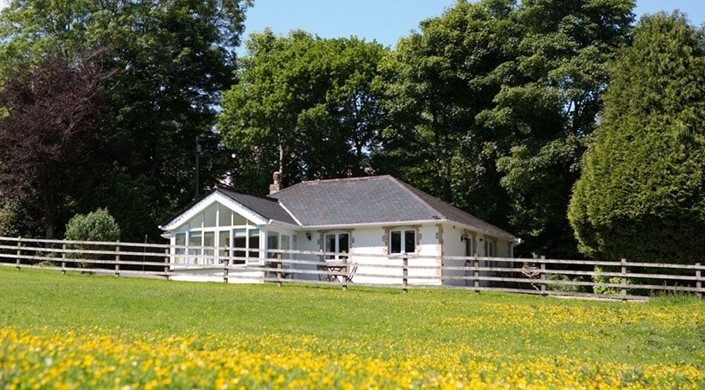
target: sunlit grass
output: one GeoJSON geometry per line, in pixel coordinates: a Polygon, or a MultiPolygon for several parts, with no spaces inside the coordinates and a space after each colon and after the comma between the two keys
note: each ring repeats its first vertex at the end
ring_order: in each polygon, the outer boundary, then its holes
{"type": "Polygon", "coordinates": [[[143,388],[152,387],[275,387],[454,387],[458,385],[506,387],[690,387],[705,387],[705,304],[695,299],[666,299],[643,303],[595,302],[499,294],[475,294],[471,292],[414,290],[402,295],[399,290],[341,289],[297,286],[201,284],[91,276],[0,268],[0,387],[88,387],[143,388]]]}

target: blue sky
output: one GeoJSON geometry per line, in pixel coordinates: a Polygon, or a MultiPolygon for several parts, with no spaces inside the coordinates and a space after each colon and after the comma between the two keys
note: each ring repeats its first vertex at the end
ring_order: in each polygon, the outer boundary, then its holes
{"type": "MultiPolygon", "coordinates": [[[[266,27],[270,27],[275,33],[284,35],[293,29],[299,28],[326,38],[357,36],[368,41],[374,40],[392,48],[399,38],[406,35],[413,29],[417,28],[420,21],[427,18],[441,15],[444,9],[453,5],[456,0],[292,0],[255,0],[255,7],[247,11],[246,26],[246,35],[252,32],[260,32],[266,27]]],[[[670,11],[678,9],[686,13],[693,24],[700,25],[705,22],[705,0],[637,0],[636,14],[651,13],[661,10],[670,11]]],[[[240,54],[245,51],[241,47],[240,54]]]]}

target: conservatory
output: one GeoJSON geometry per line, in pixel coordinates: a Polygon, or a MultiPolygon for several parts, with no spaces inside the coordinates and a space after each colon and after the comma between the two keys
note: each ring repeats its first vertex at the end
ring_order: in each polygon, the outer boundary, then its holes
{"type": "MultiPolygon", "coordinates": [[[[248,196],[241,194],[226,194],[222,190],[212,193],[192,207],[178,218],[166,225],[170,231],[169,237],[172,245],[172,254],[171,258],[172,268],[195,266],[249,265],[263,264],[267,257],[267,249],[278,249],[287,250],[296,249],[296,236],[293,229],[284,221],[274,222],[234,202],[230,195],[248,196]]],[[[269,208],[273,205],[265,205],[269,208]]]]}

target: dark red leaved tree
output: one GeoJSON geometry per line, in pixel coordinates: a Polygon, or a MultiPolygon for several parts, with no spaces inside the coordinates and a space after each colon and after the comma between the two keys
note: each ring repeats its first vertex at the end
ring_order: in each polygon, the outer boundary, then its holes
{"type": "Polygon", "coordinates": [[[100,127],[106,105],[101,88],[101,82],[105,76],[91,60],[82,60],[71,63],[61,59],[49,59],[31,69],[19,69],[10,76],[0,92],[0,106],[6,110],[0,118],[0,188],[3,194],[13,199],[32,202],[39,211],[41,221],[34,221],[44,228],[47,238],[53,238],[57,224],[70,207],[90,192],[95,180],[102,172],[100,155],[105,142],[100,127]]]}

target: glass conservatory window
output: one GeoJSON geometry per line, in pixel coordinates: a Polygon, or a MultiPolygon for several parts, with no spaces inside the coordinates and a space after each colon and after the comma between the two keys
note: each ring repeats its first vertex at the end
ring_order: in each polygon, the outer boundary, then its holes
{"type": "Polygon", "coordinates": [[[219,226],[232,226],[232,219],[233,211],[228,208],[222,205],[219,205],[219,226]]]}
{"type": "Polygon", "coordinates": [[[218,208],[218,204],[216,203],[208,207],[204,212],[204,226],[205,228],[212,227],[216,227],[216,217],[218,208]]]}

